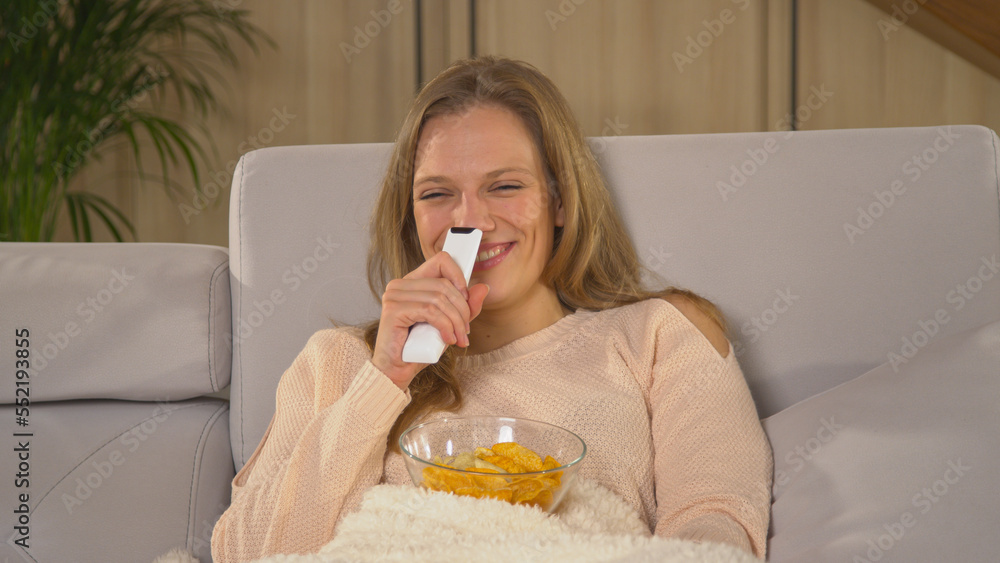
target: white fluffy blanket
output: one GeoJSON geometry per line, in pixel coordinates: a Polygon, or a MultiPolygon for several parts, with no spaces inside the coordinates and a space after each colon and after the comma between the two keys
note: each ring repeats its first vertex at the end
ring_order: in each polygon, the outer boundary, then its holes
{"type": "Polygon", "coordinates": [[[555,514],[547,515],[537,508],[511,505],[503,501],[471,498],[432,492],[410,486],[378,485],[367,492],[358,511],[344,517],[338,528],[337,536],[315,555],[279,555],[262,559],[257,563],[407,562],[420,561],[473,561],[477,563],[524,561],[554,562],[569,561],[605,562],[612,561],[756,563],[760,560],[735,547],[714,543],[697,544],[693,542],[653,537],[631,506],[618,496],[593,482],[578,480],[555,514]]]}
{"type": "MultiPolygon", "coordinates": [[[[337,536],[315,555],[277,555],[262,559],[256,563],[342,563],[441,561],[465,561],[478,563],[545,562],[610,562],[614,561],[672,563],[760,563],[758,559],[735,547],[717,543],[698,543],[652,536],[633,508],[617,495],[596,483],[579,479],[554,514],[549,515],[536,508],[512,505],[499,500],[471,498],[433,492],[411,486],[378,485],[365,493],[359,510],[344,517],[338,528],[337,536]]],[[[197,559],[181,550],[175,550],[158,558],[154,563],[197,563],[197,559]]]]}

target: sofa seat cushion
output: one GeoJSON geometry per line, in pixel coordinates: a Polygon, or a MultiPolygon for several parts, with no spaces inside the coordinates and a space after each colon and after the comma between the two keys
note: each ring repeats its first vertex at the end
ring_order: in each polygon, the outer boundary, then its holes
{"type": "Polygon", "coordinates": [[[993,561],[1000,550],[1000,537],[997,532],[997,508],[1000,504],[1000,358],[1000,321],[945,338],[937,338],[931,333],[921,349],[915,346],[866,374],[788,408],[762,421],[774,450],[775,474],[769,560],[774,562],[793,561],[993,561]]]}

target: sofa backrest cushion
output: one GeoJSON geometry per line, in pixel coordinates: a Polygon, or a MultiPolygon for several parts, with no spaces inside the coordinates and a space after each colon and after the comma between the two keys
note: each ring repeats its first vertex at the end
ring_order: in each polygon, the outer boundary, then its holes
{"type": "MultiPolygon", "coordinates": [[[[1000,197],[997,136],[979,126],[599,138],[590,140],[644,264],[664,281],[697,291],[719,305],[731,324],[730,335],[762,417],[767,416],[896,358],[903,362],[932,340],[995,320],[1000,314],[1000,197]]],[[[376,318],[378,310],[364,279],[369,209],[392,147],[386,144],[273,147],[245,154],[234,175],[230,215],[230,259],[233,282],[233,341],[232,434],[235,464],[240,468],[257,445],[273,414],[276,383],[312,333],[336,321],[354,323],[376,318]]]]}
{"type": "MultiPolygon", "coordinates": [[[[0,243],[0,331],[5,339],[0,348],[0,361],[17,381],[27,382],[31,402],[79,399],[121,399],[143,401],[176,401],[218,391],[229,385],[231,352],[227,344],[231,319],[227,249],[215,246],[166,243],[0,243]],[[27,365],[24,373],[14,371],[27,365]]],[[[13,404],[20,394],[13,380],[0,389],[0,404],[13,404]]]]}

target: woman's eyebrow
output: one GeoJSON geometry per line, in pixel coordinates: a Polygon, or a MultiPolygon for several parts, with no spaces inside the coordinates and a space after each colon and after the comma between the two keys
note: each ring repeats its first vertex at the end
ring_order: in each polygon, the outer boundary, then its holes
{"type": "Polygon", "coordinates": [[[523,173],[528,175],[532,175],[531,171],[525,168],[517,167],[508,167],[506,168],[502,168],[486,174],[486,178],[494,178],[508,172],[514,172],[523,173]]]}
{"type": "MultiPolygon", "coordinates": [[[[493,171],[486,174],[485,177],[489,179],[495,178],[509,172],[515,172],[529,175],[533,175],[531,171],[528,169],[520,167],[505,167],[493,171]]],[[[437,175],[435,176],[429,176],[421,178],[415,181],[414,186],[415,187],[428,182],[435,183],[449,183],[451,178],[441,175],[437,175]]]]}
{"type": "Polygon", "coordinates": [[[446,176],[428,176],[430,177],[425,177],[418,180],[414,183],[414,187],[418,186],[421,184],[430,182],[439,183],[447,183],[448,179],[446,176]]]}

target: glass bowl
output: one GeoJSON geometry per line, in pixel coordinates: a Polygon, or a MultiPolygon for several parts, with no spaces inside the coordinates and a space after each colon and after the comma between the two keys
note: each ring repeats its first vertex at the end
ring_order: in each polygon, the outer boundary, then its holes
{"type": "Polygon", "coordinates": [[[415,485],[429,489],[479,498],[494,498],[515,504],[534,505],[549,513],[557,507],[574,480],[586,454],[586,446],[581,438],[569,430],[547,423],[526,419],[489,416],[442,418],[411,427],[400,436],[399,443],[409,473],[415,485]],[[492,448],[498,444],[496,451],[479,451],[480,462],[465,469],[457,469],[451,464],[464,465],[479,448],[492,448]],[[533,451],[537,456],[526,453],[511,442],[533,451]],[[464,461],[455,459],[465,453],[464,461]],[[538,470],[539,460],[543,468],[538,470]]]}

